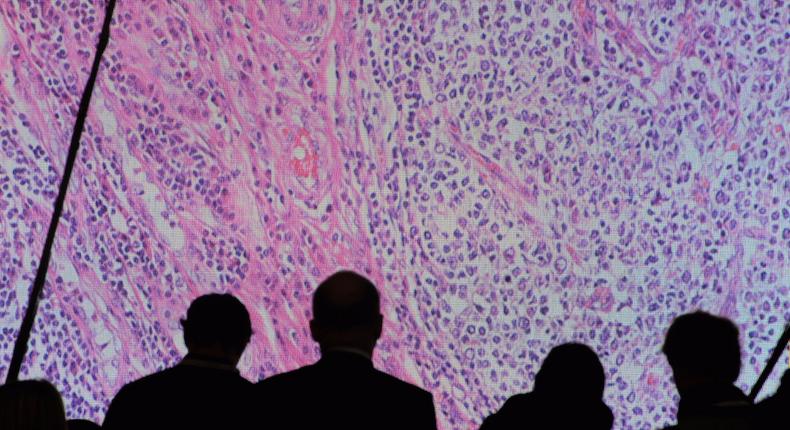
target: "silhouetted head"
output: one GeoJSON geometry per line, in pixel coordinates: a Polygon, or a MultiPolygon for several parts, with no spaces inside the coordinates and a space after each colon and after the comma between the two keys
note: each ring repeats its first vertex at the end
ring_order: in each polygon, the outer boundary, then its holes
{"type": "Polygon", "coordinates": [[[0,387],[0,429],[39,430],[66,430],[65,412],[61,397],[55,387],[47,381],[39,380],[28,380],[14,382],[0,387]]]}
{"type": "Polygon", "coordinates": [[[190,353],[202,355],[235,365],[237,364],[252,335],[250,316],[244,305],[236,298],[229,294],[209,294],[197,298],[191,304],[187,312],[187,317],[181,321],[184,332],[184,341],[190,353]]]}
{"type": "Polygon", "coordinates": [[[673,371],[675,383],[681,395],[688,388],[703,385],[732,384],[738,377],[741,366],[739,332],[734,323],[728,319],[699,311],[676,317],[667,332],[664,344],[662,349],[673,371]]]}
{"type": "Polygon", "coordinates": [[[605,383],[605,373],[602,365],[596,353],[587,346],[579,343],[566,343],[553,348],[544,360],[535,380],[535,392],[544,395],[553,395],[582,400],[600,400],[603,395],[605,383]]]}
{"type": "Polygon", "coordinates": [[[379,310],[380,301],[378,292],[372,282],[357,273],[349,271],[342,271],[332,275],[320,284],[313,297],[313,319],[310,323],[311,333],[314,340],[320,344],[322,351],[336,347],[357,348],[371,355],[377,341],[381,334],[383,318],[379,310]]]}
{"type": "Polygon", "coordinates": [[[72,419],[67,421],[67,430],[100,430],[101,428],[99,425],[91,421],[83,419],[72,419]]]}

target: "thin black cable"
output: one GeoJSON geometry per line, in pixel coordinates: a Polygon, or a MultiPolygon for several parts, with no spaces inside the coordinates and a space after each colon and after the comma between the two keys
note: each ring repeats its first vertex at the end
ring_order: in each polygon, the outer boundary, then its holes
{"type": "Polygon", "coordinates": [[[748,396],[748,397],[752,402],[754,401],[773,370],[790,339],[790,323],[788,323],[778,341],[764,369],[748,396]]]}
{"type": "Polygon", "coordinates": [[[79,149],[81,137],[88,111],[92,94],[102,57],[108,43],[110,35],[110,24],[115,6],[116,0],[108,0],[103,24],[91,72],[81,99],[76,121],[63,174],[40,261],[25,313],[16,342],[6,378],[6,384],[17,380],[27,349],[29,337],[34,323],[40,296],[46,281],[46,277],[57,228],[63,209],[66,195],[71,176],[79,149]]]}

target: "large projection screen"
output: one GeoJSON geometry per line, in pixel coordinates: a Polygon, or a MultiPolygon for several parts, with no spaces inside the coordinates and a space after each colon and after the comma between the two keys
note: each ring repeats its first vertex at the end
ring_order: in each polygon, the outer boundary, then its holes
{"type": "MultiPolygon", "coordinates": [[[[386,323],[375,357],[376,366],[433,392],[441,430],[474,428],[512,394],[530,390],[539,364],[554,344],[576,340],[595,348],[607,371],[606,402],[614,409],[617,429],[654,428],[673,421],[677,395],[660,348],[667,325],[680,313],[700,309],[730,317],[741,327],[743,370],[738,386],[749,390],[790,315],[790,104],[787,5],[753,0],[328,1],[132,0],[117,2],[109,46],[103,60],[22,377],[47,377],[63,392],[69,416],[101,420],[110,399],[124,383],[176,363],[185,352],[178,323],[192,299],[208,292],[232,292],[250,308],[256,333],[240,364],[243,375],[254,380],[316,361],[319,352],[307,333],[311,294],[322,278],[343,267],[369,275],[380,288],[386,323]]],[[[0,3],[0,374],[4,377],[42,247],[79,102],[92,61],[103,15],[104,1],[12,0],[0,3]]],[[[786,354],[764,390],[772,393],[787,362],[786,354]]]]}

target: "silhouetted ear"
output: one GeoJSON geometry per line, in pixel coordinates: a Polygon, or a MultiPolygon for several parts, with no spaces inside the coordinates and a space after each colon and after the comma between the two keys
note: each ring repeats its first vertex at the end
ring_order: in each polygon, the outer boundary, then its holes
{"type": "Polygon", "coordinates": [[[192,348],[193,344],[191,336],[191,332],[189,331],[187,321],[184,319],[180,319],[179,321],[182,328],[182,331],[184,343],[188,350],[192,348]]]}
{"type": "Polygon", "coordinates": [[[374,327],[375,337],[377,341],[380,337],[381,337],[383,325],[383,315],[379,314],[378,314],[374,323],[374,327]]]}
{"type": "Polygon", "coordinates": [[[320,344],[324,337],[324,331],[320,324],[314,320],[310,320],[309,324],[310,328],[311,336],[314,341],[320,344]]]}

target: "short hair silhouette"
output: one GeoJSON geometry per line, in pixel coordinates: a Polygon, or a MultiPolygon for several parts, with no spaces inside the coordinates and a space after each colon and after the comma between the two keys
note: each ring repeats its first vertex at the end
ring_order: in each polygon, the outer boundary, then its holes
{"type": "Polygon", "coordinates": [[[65,411],[61,397],[56,388],[49,382],[42,380],[26,380],[9,383],[0,387],[0,429],[29,430],[66,430],[66,425],[65,411]]]}
{"type": "Polygon", "coordinates": [[[497,412],[485,418],[479,430],[509,430],[525,428],[544,429],[574,429],[611,430],[614,420],[613,412],[603,400],[605,381],[604,369],[596,353],[588,346],[578,343],[565,343],[552,348],[543,361],[535,379],[534,389],[530,392],[517,394],[510,397],[497,412]]]}
{"type": "Polygon", "coordinates": [[[194,300],[189,307],[186,318],[180,321],[184,330],[184,339],[188,348],[192,345],[207,345],[218,344],[227,350],[241,351],[246,347],[252,335],[251,320],[246,307],[235,297],[229,294],[218,294],[214,293],[201,296],[194,300]]]}
{"type": "Polygon", "coordinates": [[[375,323],[380,316],[379,306],[380,302],[378,291],[372,282],[363,276],[351,271],[340,271],[330,276],[319,285],[313,297],[313,320],[324,327],[341,330],[364,325],[375,323]]]}
{"type": "Polygon", "coordinates": [[[311,336],[320,346],[321,358],[315,363],[264,379],[258,383],[256,405],[265,405],[265,411],[259,412],[261,428],[282,429],[399,429],[436,430],[436,414],[432,395],[424,390],[375,368],[373,360],[376,344],[382,333],[383,317],[379,309],[380,303],[379,294],[374,284],[364,276],[350,271],[340,271],[323,280],[315,291],[313,297],[313,317],[309,323],[311,336]]]}
{"type": "Polygon", "coordinates": [[[740,373],[741,361],[738,329],[731,320],[702,311],[696,311],[675,318],[667,332],[662,350],[673,370],[680,370],[685,374],[703,378],[707,380],[730,383],[734,383],[740,373]]]}
{"type": "Polygon", "coordinates": [[[67,421],[67,430],[100,430],[101,428],[99,425],[92,421],[84,419],[71,419],[67,421]]]}
{"type": "Polygon", "coordinates": [[[185,318],[181,321],[188,350],[188,354],[175,365],[126,384],[116,394],[107,411],[101,427],[107,430],[124,430],[158,428],[213,428],[224,429],[247,428],[240,423],[248,421],[250,382],[240,375],[236,367],[252,335],[250,316],[244,305],[236,298],[229,294],[208,294],[195,299],[190,305],[185,318]]]}
{"type": "Polygon", "coordinates": [[[553,348],[544,360],[535,378],[535,392],[549,395],[553,394],[581,399],[600,399],[603,395],[605,384],[605,374],[604,369],[596,353],[589,346],[579,343],[566,343],[553,348]]]}

